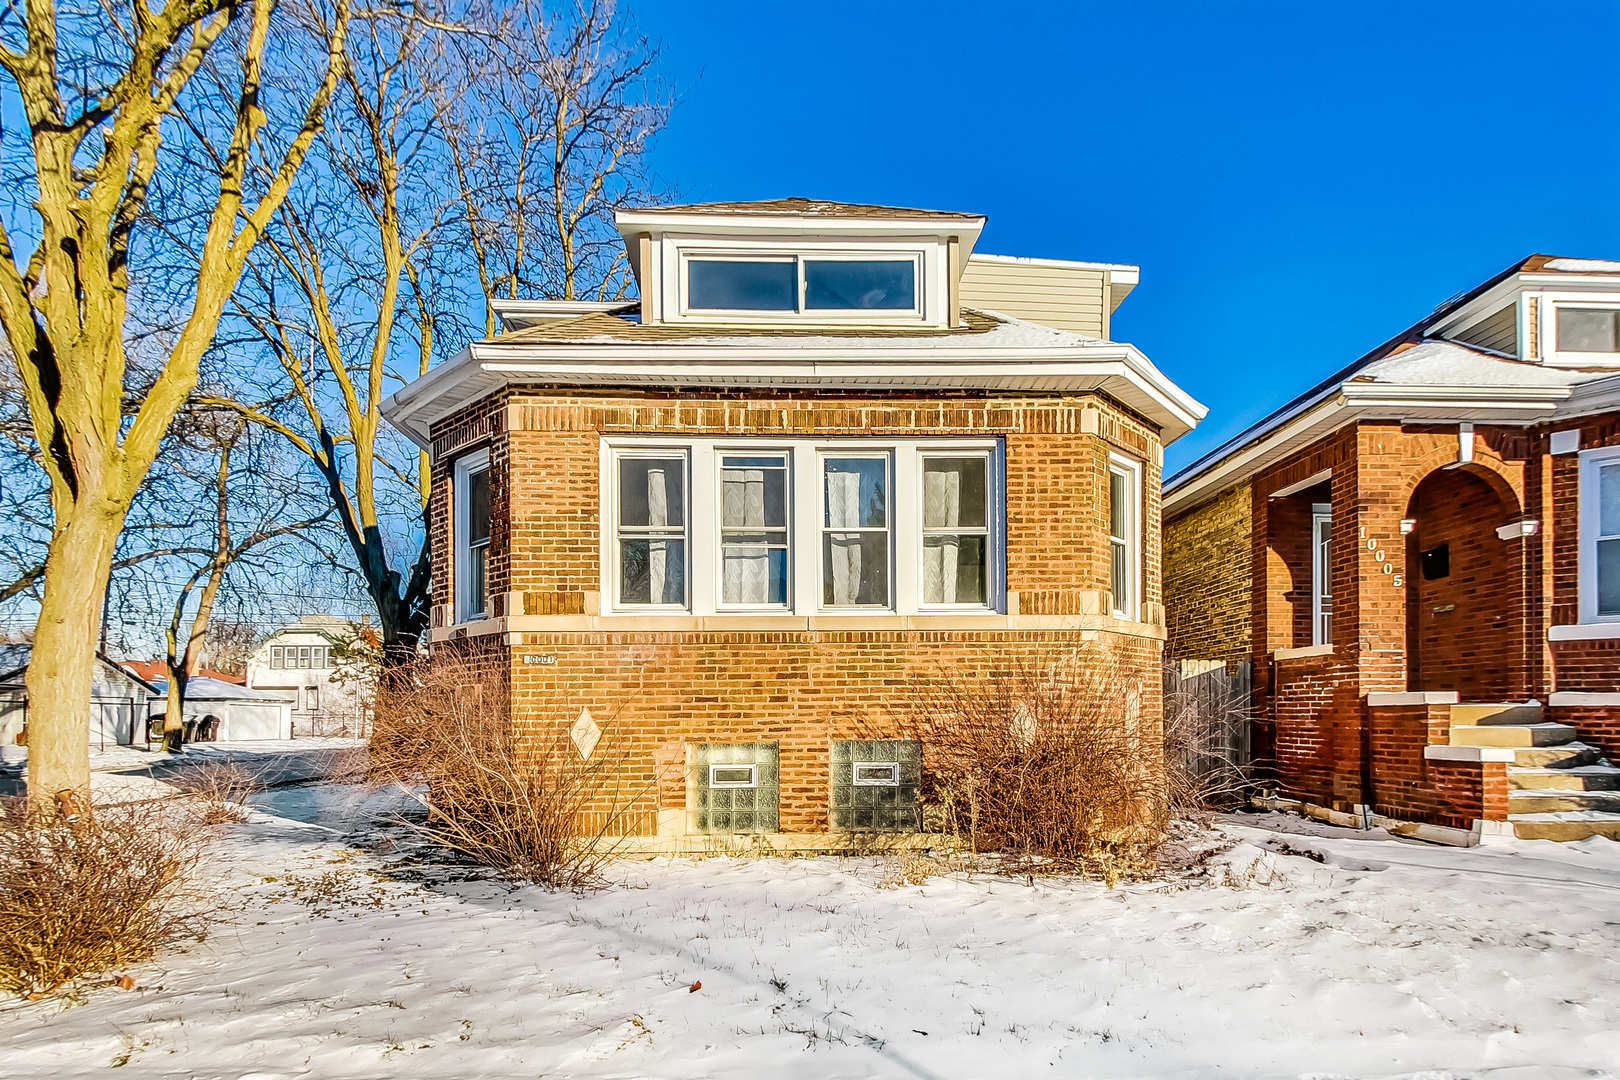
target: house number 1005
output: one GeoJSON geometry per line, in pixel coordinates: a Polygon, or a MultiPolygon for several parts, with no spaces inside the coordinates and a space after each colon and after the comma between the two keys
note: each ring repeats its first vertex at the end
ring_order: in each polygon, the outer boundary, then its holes
{"type": "Polygon", "coordinates": [[[1394,564],[1388,560],[1379,540],[1375,538],[1367,537],[1366,526],[1360,526],[1359,531],[1359,537],[1366,547],[1372,553],[1376,563],[1383,574],[1389,577],[1391,585],[1398,588],[1403,585],[1403,575],[1396,572],[1394,564]]]}

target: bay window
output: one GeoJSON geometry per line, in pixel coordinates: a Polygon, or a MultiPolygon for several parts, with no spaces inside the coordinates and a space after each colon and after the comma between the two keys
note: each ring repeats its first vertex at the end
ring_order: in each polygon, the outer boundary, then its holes
{"type": "Polygon", "coordinates": [[[874,457],[828,457],[824,459],[823,602],[824,607],[888,607],[890,603],[889,580],[889,509],[888,456],[874,457]]]}
{"type": "Polygon", "coordinates": [[[1140,481],[1140,466],[1135,462],[1119,456],[1111,456],[1109,467],[1108,514],[1110,545],[1110,583],[1112,614],[1120,618],[1135,620],[1139,618],[1137,606],[1140,558],[1139,526],[1141,490],[1140,481]]]}
{"type": "Polygon", "coordinates": [[[618,462],[617,491],[617,535],[620,603],[627,606],[686,606],[686,454],[663,452],[621,457],[618,462]]]}
{"type": "Polygon", "coordinates": [[[487,573],[487,555],[490,543],[490,499],[488,450],[482,450],[464,456],[456,462],[453,480],[453,493],[455,501],[455,535],[454,558],[456,619],[461,623],[487,615],[486,579],[487,573]]]}
{"type": "Polygon", "coordinates": [[[994,438],[898,439],[753,439],[613,436],[602,440],[602,614],[774,615],[995,614],[1005,610],[1004,503],[1000,443],[994,438]]]}
{"type": "Polygon", "coordinates": [[[788,470],[789,457],[785,454],[760,455],[721,455],[721,525],[722,604],[742,606],[785,606],[788,602],[789,538],[787,512],[789,483],[788,470]]]}
{"type": "Polygon", "coordinates": [[[1620,621],[1620,447],[1607,447],[1580,452],[1579,511],[1579,614],[1581,623],[1620,621]]]}
{"type": "Polygon", "coordinates": [[[988,599],[989,542],[988,487],[989,454],[968,456],[924,455],[922,463],[922,530],[923,604],[984,606],[988,599]]]}

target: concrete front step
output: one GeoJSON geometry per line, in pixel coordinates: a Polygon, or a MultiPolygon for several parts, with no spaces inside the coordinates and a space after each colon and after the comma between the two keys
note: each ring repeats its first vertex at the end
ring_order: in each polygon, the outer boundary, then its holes
{"type": "Polygon", "coordinates": [[[1537,747],[1522,747],[1514,749],[1515,766],[1529,768],[1553,768],[1562,769],[1595,764],[1602,760],[1600,752],[1596,748],[1582,742],[1577,741],[1555,746],[1537,747]]]}
{"type": "Polygon", "coordinates": [[[1473,726],[1510,724],[1515,725],[1539,724],[1543,718],[1541,705],[1537,703],[1462,703],[1451,706],[1450,714],[1453,725],[1473,726]]]}
{"type": "Polygon", "coordinates": [[[1620,769],[1604,763],[1563,768],[1545,768],[1509,766],[1507,774],[1510,789],[1521,790],[1600,791],[1620,791],[1620,769]]]}
{"type": "Polygon", "coordinates": [[[1620,814],[1595,812],[1510,814],[1509,820],[1516,837],[1522,839],[1542,839],[1558,841],[1579,841],[1595,836],[1603,836],[1620,842],[1620,814]]]}
{"type": "Polygon", "coordinates": [[[1620,815],[1620,791],[1580,791],[1543,789],[1539,790],[1509,790],[1508,809],[1510,815],[1594,811],[1620,815]]]}
{"type": "Polygon", "coordinates": [[[1559,746],[1573,742],[1577,736],[1576,728],[1555,722],[1517,725],[1488,725],[1482,726],[1452,725],[1450,729],[1450,745],[1498,747],[1536,747],[1559,746]]]}

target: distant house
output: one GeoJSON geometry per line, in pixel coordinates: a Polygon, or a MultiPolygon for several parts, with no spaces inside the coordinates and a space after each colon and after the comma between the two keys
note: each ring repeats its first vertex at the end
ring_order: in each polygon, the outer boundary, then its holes
{"type": "MultiPolygon", "coordinates": [[[[105,656],[98,653],[93,672],[88,717],[90,746],[95,749],[145,740],[143,727],[151,698],[157,691],[153,685],[126,670],[105,656]]],[[[26,671],[32,655],[31,643],[0,644],[0,760],[15,761],[27,756],[18,741],[26,722],[27,712],[26,671]]]]}
{"type": "Polygon", "coordinates": [[[1433,838],[1468,841],[1493,833],[1554,840],[1620,833],[1620,771],[1605,762],[1620,757],[1620,262],[1533,255],[1451,301],[1165,482],[1165,594],[1171,654],[1186,664],[1250,665],[1254,675],[1254,754],[1282,796],[1340,824],[1384,821],[1433,838]]]}
{"type": "MultiPolygon", "coordinates": [[[[186,680],[184,718],[186,741],[238,741],[288,739],[293,738],[293,695],[287,692],[277,693],[201,675],[186,680]]],[[[157,684],[153,707],[155,729],[160,728],[166,708],[166,681],[157,684]]]]}
{"type": "Polygon", "coordinates": [[[366,729],[364,678],[354,669],[339,670],[336,660],[343,646],[371,630],[366,619],[360,623],[327,614],[308,614],[270,634],[251,655],[246,668],[246,687],[282,695],[292,701],[291,718],[293,736],[324,735],[363,735],[366,729]]]}
{"type": "MultiPolygon", "coordinates": [[[[118,662],[125,670],[150,683],[166,682],[168,675],[167,661],[161,659],[149,660],[133,660],[127,659],[118,662]]],[[[203,666],[198,669],[196,675],[238,685],[245,685],[245,675],[236,675],[203,666]]]]}

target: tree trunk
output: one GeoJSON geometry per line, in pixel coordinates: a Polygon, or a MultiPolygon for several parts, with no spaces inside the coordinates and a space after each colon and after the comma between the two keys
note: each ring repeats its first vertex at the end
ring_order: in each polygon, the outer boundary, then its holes
{"type": "Polygon", "coordinates": [[[166,707],[163,734],[163,750],[172,753],[183,752],[184,708],[187,671],[170,664],[169,677],[166,689],[166,707]]]}
{"type": "Polygon", "coordinates": [[[49,806],[63,792],[73,792],[80,808],[88,805],[90,786],[88,747],[89,712],[103,594],[107,588],[113,551],[122,523],[124,504],[101,495],[84,493],[70,521],[53,538],[46,561],[43,594],[26,678],[28,743],[27,784],[30,801],[37,806],[49,806]]]}

